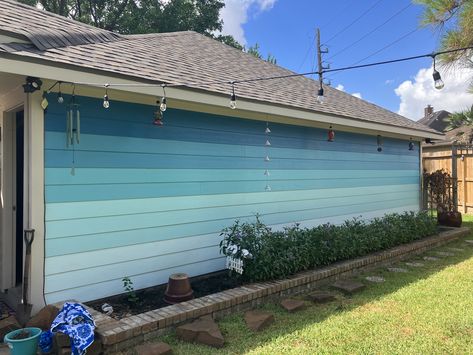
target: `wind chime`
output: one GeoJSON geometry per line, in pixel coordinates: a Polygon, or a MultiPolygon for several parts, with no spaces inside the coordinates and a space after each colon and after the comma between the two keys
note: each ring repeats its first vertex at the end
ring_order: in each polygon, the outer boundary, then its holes
{"type": "Polygon", "coordinates": [[[75,145],[80,143],[80,111],[79,109],[80,105],[76,102],[75,91],[75,87],[73,87],[72,95],[66,111],[66,147],[68,148],[72,147],[72,160],[71,175],[75,176],[75,145]]]}
{"type": "MultiPolygon", "coordinates": [[[[270,161],[269,152],[269,150],[271,146],[271,143],[269,139],[269,134],[270,136],[271,131],[269,127],[269,123],[267,122],[266,121],[265,137],[265,141],[266,155],[264,160],[268,165],[270,161]]],[[[264,174],[266,177],[266,184],[265,191],[271,191],[271,187],[269,184],[269,179],[270,173],[268,168],[266,167],[264,174]]]]}

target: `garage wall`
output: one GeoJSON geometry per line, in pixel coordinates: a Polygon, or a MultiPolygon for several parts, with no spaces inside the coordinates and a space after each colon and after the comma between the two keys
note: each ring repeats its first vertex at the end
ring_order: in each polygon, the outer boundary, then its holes
{"type": "Polygon", "coordinates": [[[337,132],[335,142],[328,143],[325,130],[269,123],[271,148],[265,147],[265,122],[168,109],[163,127],[154,126],[152,122],[154,107],[113,101],[109,110],[103,110],[101,100],[79,96],[81,116],[81,142],[73,148],[65,148],[65,105],[59,105],[52,96],[45,120],[46,277],[45,292],[48,303],[70,298],[85,301],[123,292],[121,278],[129,275],[137,289],[167,282],[170,273],[185,272],[193,276],[224,268],[224,260],[218,252],[219,231],[237,219],[252,219],[258,212],[265,223],[276,227],[297,222],[310,226],[329,221],[337,223],[355,216],[373,217],[396,211],[417,210],[419,205],[419,150],[408,151],[408,141],[383,139],[383,152],[377,153],[376,136],[337,132]],[[75,163],[75,176],[70,173],[73,159],[75,163]],[[271,170],[269,178],[264,175],[265,168],[271,170]],[[271,186],[272,192],[264,191],[267,184],[271,186]],[[269,151],[270,161],[264,159],[269,151]]]}

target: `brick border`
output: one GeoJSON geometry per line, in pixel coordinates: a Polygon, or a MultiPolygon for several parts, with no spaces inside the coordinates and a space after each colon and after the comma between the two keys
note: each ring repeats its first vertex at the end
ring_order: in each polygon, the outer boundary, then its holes
{"type": "Polygon", "coordinates": [[[103,351],[108,354],[117,352],[144,342],[162,334],[179,324],[208,314],[217,319],[229,314],[253,308],[269,300],[276,300],[284,296],[306,293],[327,283],[342,277],[355,274],[376,267],[389,264],[447,243],[466,235],[470,232],[469,228],[463,227],[443,231],[436,235],[411,243],[399,246],[363,257],[336,263],[329,266],[299,273],[287,279],[266,282],[254,283],[209,295],[189,301],[117,320],[89,308],[89,310],[94,318],[97,325],[96,333],[103,344],[103,351]]]}

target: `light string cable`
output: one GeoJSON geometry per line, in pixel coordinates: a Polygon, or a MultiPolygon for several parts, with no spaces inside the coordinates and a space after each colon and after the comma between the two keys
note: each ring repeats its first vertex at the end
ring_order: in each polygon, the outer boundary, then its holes
{"type": "MultiPolygon", "coordinates": [[[[473,49],[473,46],[471,46],[435,52],[383,61],[362,64],[330,69],[324,69],[320,71],[313,71],[301,73],[291,73],[291,74],[252,78],[235,80],[227,80],[205,81],[200,82],[194,81],[175,83],[109,83],[107,87],[156,87],[164,85],[167,87],[186,87],[222,84],[231,85],[232,88],[238,84],[281,79],[306,76],[317,74],[321,74],[344,71],[375,66],[390,64],[407,61],[430,57],[430,58],[434,58],[440,55],[473,49]]],[[[105,87],[103,83],[91,82],[57,81],[47,91],[49,94],[60,82],[62,85],[67,84],[78,86],[105,87]]]]}

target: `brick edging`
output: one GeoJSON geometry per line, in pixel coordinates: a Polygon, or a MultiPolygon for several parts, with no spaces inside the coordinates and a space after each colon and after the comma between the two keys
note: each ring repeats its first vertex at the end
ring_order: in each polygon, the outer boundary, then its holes
{"type": "Polygon", "coordinates": [[[307,292],[335,279],[364,270],[384,264],[389,264],[409,256],[421,253],[434,247],[442,245],[466,235],[470,232],[469,228],[463,227],[445,231],[433,236],[362,257],[329,265],[329,266],[299,273],[287,279],[265,282],[254,283],[216,293],[188,301],[117,320],[89,308],[97,326],[96,332],[103,344],[105,353],[112,353],[141,343],[157,336],[180,323],[206,315],[212,315],[215,319],[237,311],[251,309],[269,299],[275,299],[284,296],[307,292]]]}

